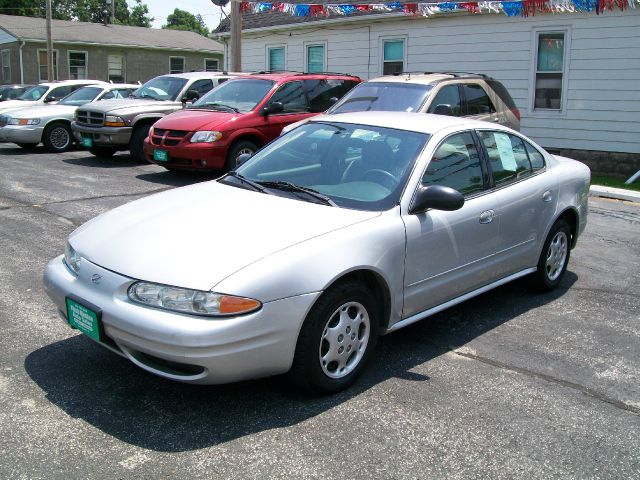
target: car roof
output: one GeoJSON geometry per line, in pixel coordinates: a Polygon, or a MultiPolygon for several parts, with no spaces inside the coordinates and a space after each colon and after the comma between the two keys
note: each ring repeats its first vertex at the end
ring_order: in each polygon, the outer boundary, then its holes
{"type": "Polygon", "coordinates": [[[259,71],[257,72],[243,74],[241,78],[256,78],[272,80],[276,81],[284,79],[296,78],[309,79],[342,78],[347,79],[359,79],[359,77],[349,74],[342,73],[322,72],[315,73],[291,72],[286,71],[280,72],[259,71]]]}
{"type": "Polygon", "coordinates": [[[107,84],[107,82],[99,80],[60,80],[62,81],[46,82],[42,82],[37,85],[40,86],[46,86],[48,87],[64,85],[75,85],[80,84],[82,85],[107,84]]]}
{"type": "Polygon", "coordinates": [[[137,84],[123,83],[115,83],[104,86],[104,88],[109,90],[121,88],[133,88],[138,89],[141,85],[137,84]]]}
{"type": "Polygon", "coordinates": [[[372,82],[407,83],[407,82],[420,84],[431,85],[445,80],[460,79],[491,79],[483,74],[479,74],[460,72],[406,72],[403,73],[378,77],[368,80],[368,82],[372,82]]]}
{"type": "Polygon", "coordinates": [[[336,122],[374,126],[397,129],[429,134],[433,134],[441,130],[452,127],[457,127],[469,129],[490,127],[497,130],[512,131],[508,128],[498,124],[460,117],[456,117],[415,112],[366,111],[327,115],[322,115],[311,118],[309,122],[336,122]]]}
{"type": "Polygon", "coordinates": [[[172,77],[188,79],[197,78],[207,78],[230,77],[234,77],[243,74],[232,72],[222,72],[224,71],[216,72],[209,72],[200,71],[196,72],[186,72],[182,73],[170,74],[158,75],[158,77],[172,77]]]}

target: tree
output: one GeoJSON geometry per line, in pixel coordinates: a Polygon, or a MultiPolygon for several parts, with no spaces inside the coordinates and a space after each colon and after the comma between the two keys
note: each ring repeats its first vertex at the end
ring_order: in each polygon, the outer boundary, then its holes
{"type": "Polygon", "coordinates": [[[162,28],[192,31],[204,36],[208,36],[209,32],[201,15],[199,14],[195,16],[189,12],[176,8],[173,13],[167,17],[167,24],[162,26],[162,28]]]}
{"type": "Polygon", "coordinates": [[[149,16],[149,12],[148,8],[146,4],[142,3],[142,0],[135,0],[136,4],[131,10],[129,18],[129,25],[143,27],[151,27],[151,23],[153,22],[154,18],[149,16]]]}

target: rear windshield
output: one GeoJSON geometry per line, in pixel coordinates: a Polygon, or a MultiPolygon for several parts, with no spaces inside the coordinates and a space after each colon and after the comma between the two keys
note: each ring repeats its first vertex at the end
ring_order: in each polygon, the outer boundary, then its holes
{"type": "Polygon", "coordinates": [[[492,80],[487,80],[488,85],[492,88],[509,109],[515,109],[516,105],[510,94],[509,94],[507,90],[499,81],[491,79],[492,80]]]}
{"type": "Polygon", "coordinates": [[[360,84],[354,88],[326,113],[333,114],[364,111],[398,111],[415,112],[420,110],[432,88],[432,85],[411,84],[392,82],[371,82],[360,84]]]}

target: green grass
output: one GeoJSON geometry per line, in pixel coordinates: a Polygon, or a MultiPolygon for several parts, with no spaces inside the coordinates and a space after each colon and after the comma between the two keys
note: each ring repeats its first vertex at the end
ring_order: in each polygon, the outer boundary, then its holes
{"type": "Polygon", "coordinates": [[[591,180],[591,185],[596,185],[609,187],[620,188],[630,190],[640,191],[640,179],[637,179],[634,183],[627,185],[624,182],[627,180],[621,178],[602,175],[592,175],[591,180]]]}

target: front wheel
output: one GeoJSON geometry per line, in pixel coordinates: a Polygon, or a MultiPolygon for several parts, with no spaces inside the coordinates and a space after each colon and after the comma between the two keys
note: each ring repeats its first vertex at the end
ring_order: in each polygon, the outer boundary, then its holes
{"type": "Polygon", "coordinates": [[[343,390],[353,383],[370,357],[377,341],[379,320],[378,314],[372,294],[364,285],[356,282],[347,282],[333,287],[325,292],[310,311],[304,322],[298,339],[292,368],[289,375],[293,382],[305,389],[317,393],[329,393],[343,390]]]}
{"type": "Polygon", "coordinates": [[[65,123],[58,122],[47,126],[43,133],[43,143],[48,151],[56,153],[66,152],[70,149],[73,143],[73,137],[70,126],[65,123]]]}
{"type": "Polygon", "coordinates": [[[144,153],[143,147],[145,138],[147,139],[151,125],[142,125],[136,127],[133,132],[131,138],[129,147],[132,158],[136,161],[140,163],[149,163],[144,153]]]}
{"type": "Polygon", "coordinates": [[[258,147],[252,142],[246,140],[242,140],[233,144],[228,153],[224,169],[225,172],[235,169],[237,167],[238,159],[241,155],[246,154],[253,155],[257,151],[258,147]]]}
{"type": "Polygon", "coordinates": [[[552,227],[545,241],[537,266],[537,270],[531,277],[534,287],[542,291],[550,291],[556,288],[560,283],[566,271],[570,256],[571,234],[570,226],[562,219],[556,222],[552,227]]]}

